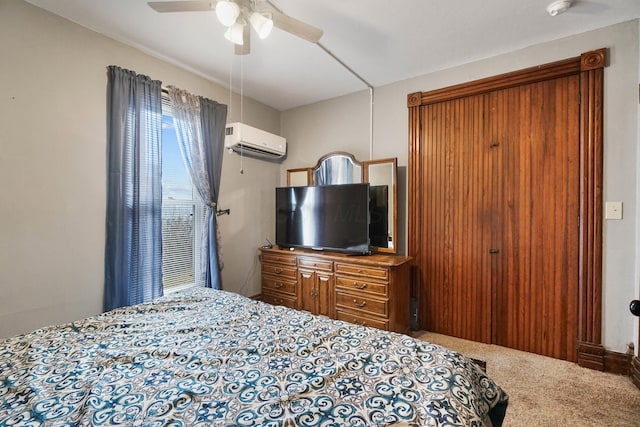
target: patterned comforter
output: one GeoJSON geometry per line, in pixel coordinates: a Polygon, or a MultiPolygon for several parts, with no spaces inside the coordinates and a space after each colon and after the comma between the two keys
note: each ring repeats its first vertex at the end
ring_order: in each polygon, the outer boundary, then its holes
{"type": "Polygon", "coordinates": [[[164,297],[151,303],[120,309],[66,325],[49,327],[0,341],[0,426],[101,426],[106,425],[147,426],[385,426],[389,425],[466,426],[501,425],[507,405],[507,395],[470,360],[447,349],[402,335],[358,326],[281,307],[275,307],[227,292],[197,289],[164,297]]]}

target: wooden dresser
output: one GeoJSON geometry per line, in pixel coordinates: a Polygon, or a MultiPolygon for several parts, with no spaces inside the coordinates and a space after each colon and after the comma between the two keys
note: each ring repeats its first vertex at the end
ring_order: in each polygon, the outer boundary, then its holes
{"type": "Polygon", "coordinates": [[[261,249],[262,277],[262,300],[275,305],[281,305],[314,313],[349,322],[402,333],[408,333],[410,321],[410,288],[409,265],[410,257],[378,254],[363,256],[355,256],[332,252],[322,252],[300,249],[293,250],[271,249],[261,249]]]}

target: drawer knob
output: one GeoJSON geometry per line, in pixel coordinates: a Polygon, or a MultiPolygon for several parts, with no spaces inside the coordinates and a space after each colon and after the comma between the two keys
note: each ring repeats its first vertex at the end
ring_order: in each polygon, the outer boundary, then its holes
{"type": "Polygon", "coordinates": [[[283,283],[277,282],[275,282],[274,285],[274,287],[279,289],[283,287],[284,286],[283,283]]]}
{"type": "Polygon", "coordinates": [[[353,302],[355,306],[360,307],[364,307],[366,305],[366,301],[362,301],[361,303],[357,303],[359,302],[355,299],[354,298],[353,302]]]}
{"type": "Polygon", "coordinates": [[[278,274],[282,273],[282,269],[280,268],[274,268],[274,272],[277,274],[278,274]]]}
{"type": "Polygon", "coordinates": [[[362,284],[358,284],[358,282],[354,282],[354,286],[356,289],[360,289],[361,290],[366,288],[367,286],[367,284],[363,283],[362,284]]]}
{"type": "Polygon", "coordinates": [[[363,270],[360,269],[356,271],[359,273],[360,274],[364,273],[363,272],[363,270]]]}
{"type": "Polygon", "coordinates": [[[352,322],[352,323],[356,324],[360,324],[362,326],[366,326],[366,321],[358,321],[358,319],[354,318],[352,322]]]}

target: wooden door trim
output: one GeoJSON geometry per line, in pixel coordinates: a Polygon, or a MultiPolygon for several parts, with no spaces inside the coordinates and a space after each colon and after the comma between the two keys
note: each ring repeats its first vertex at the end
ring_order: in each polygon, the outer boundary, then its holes
{"type": "Polygon", "coordinates": [[[408,108],[417,107],[474,95],[478,95],[496,90],[505,89],[573,75],[579,74],[581,70],[581,57],[577,57],[568,59],[495,76],[447,87],[426,92],[417,92],[408,95],[408,108]]]}
{"type": "Polygon", "coordinates": [[[422,295],[420,269],[416,262],[420,257],[420,250],[423,246],[418,214],[422,203],[422,178],[424,169],[420,106],[522,85],[579,74],[581,91],[580,110],[580,211],[579,271],[578,332],[576,346],[579,365],[604,370],[604,349],[601,344],[602,328],[602,216],[603,144],[603,82],[608,50],[604,48],[584,53],[580,56],[432,91],[409,93],[406,100],[409,111],[409,151],[408,246],[408,254],[414,258],[412,276],[417,299],[421,300],[422,295]]]}
{"type": "Polygon", "coordinates": [[[601,344],[602,314],[602,225],[603,151],[603,92],[604,69],[606,65],[606,49],[586,53],[581,56],[581,70],[580,75],[581,93],[580,116],[581,171],[580,258],[578,340],[578,364],[600,370],[604,370],[604,356],[595,359],[591,351],[596,347],[603,348],[601,344]]]}

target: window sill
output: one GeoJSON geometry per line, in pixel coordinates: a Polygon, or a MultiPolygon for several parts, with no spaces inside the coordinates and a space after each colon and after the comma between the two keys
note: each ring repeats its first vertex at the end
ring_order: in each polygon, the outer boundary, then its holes
{"type": "Polygon", "coordinates": [[[191,284],[188,284],[184,285],[176,286],[166,289],[164,289],[164,295],[168,295],[174,293],[174,292],[178,292],[193,288],[202,287],[204,287],[201,285],[191,284]]]}

